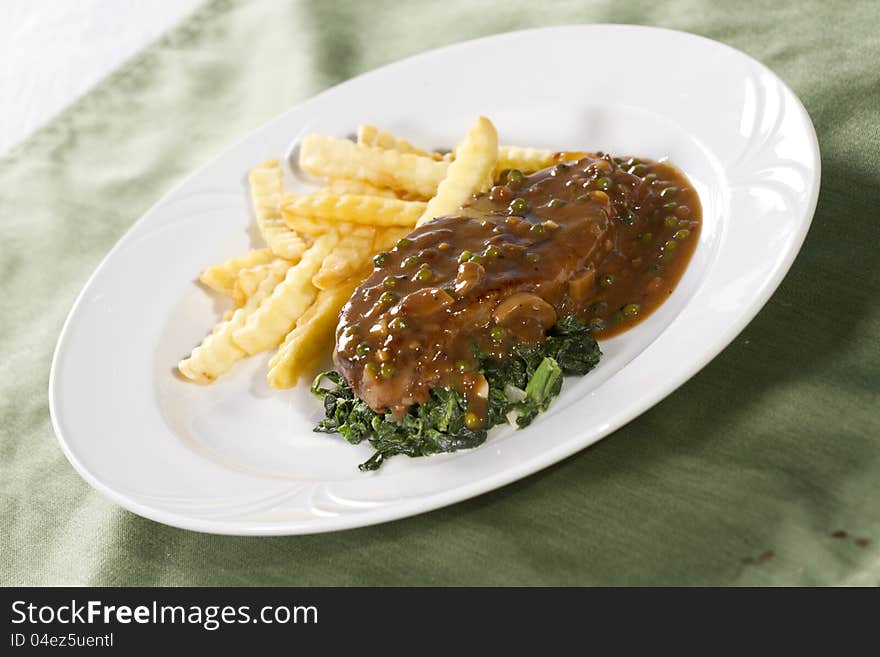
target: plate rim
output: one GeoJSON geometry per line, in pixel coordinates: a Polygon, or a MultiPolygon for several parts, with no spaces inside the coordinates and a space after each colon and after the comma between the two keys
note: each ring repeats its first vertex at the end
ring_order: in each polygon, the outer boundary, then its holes
{"type": "Polygon", "coordinates": [[[782,78],[764,64],[740,50],[722,42],[693,33],[661,27],[620,23],[581,23],[550,26],[502,32],[448,44],[394,61],[340,82],[298,102],[231,142],[168,189],[130,225],[94,268],[72,303],[58,335],[50,366],[48,385],[49,414],[55,437],[65,456],[80,476],[97,491],[116,504],[138,515],[176,528],[211,534],[243,536],[276,536],[317,534],[370,526],[428,512],[469,499],[527,477],[569,457],[610,434],[649,410],[688,381],[730,344],[761,311],[787,275],[801,250],[815,215],[821,184],[821,152],[812,119],[798,96],[782,78]],[[799,233],[760,292],[752,297],[726,329],[718,333],[713,343],[664,386],[654,388],[643,403],[631,405],[608,430],[588,444],[576,441],[553,447],[530,460],[441,491],[402,500],[370,510],[318,520],[289,520],[278,523],[250,523],[244,526],[240,520],[201,518],[144,504],[103,482],[80,461],[65,438],[60,425],[57,393],[58,367],[73,320],[93,282],[128,239],[157,208],[204,170],[225,157],[228,152],[304,104],[334,92],[337,88],[359,78],[429,57],[440,55],[445,51],[482,42],[541,32],[569,31],[574,32],[609,28],[663,33],[704,42],[709,47],[729,50],[771,76],[794,103],[794,108],[808,129],[815,173],[810,196],[805,206],[799,233]]]}

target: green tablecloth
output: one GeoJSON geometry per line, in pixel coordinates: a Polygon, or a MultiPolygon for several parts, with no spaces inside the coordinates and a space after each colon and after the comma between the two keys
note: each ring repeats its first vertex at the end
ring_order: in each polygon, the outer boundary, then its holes
{"type": "Polygon", "coordinates": [[[869,584],[880,583],[880,383],[878,251],[880,244],[880,13],[876,2],[555,2],[314,2],[211,2],[0,161],[0,295],[6,307],[0,327],[0,509],[0,581],[4,584],[204,585],[535,584],[869,584]],[[800,95],[816,126],[823,156],[823,180],[816,216],[803,250],[776,295],[740,337],[698,375],[655,408],[596,445],[536,475],[487,495],[428,514],[380,526],[327,535],[279,538],[217,537],[179,530],[145,520],[111,504],[85,484],[62,456],[49,422],[46,392],[50,357],[64,317],[92,269],[135,219],[185,174],[280,111],[336,82],[419,51],[491,33],[536,26],[584,22],[644,23],[691,31],[738,47],[772,67],[800,95]]]}

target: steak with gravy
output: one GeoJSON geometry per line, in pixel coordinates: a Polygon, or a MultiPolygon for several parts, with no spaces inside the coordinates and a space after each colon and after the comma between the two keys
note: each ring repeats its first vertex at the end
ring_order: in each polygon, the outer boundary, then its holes
{"type": "Polygon", "coordinates": [[[484,423],[488,385],[478,370],[477,353],[503,358],[515,344],[539,344],[557,320],[568,315],[590,324],[599,340],[626,329],[648,314],[671,293],[690,257],[700,226],[699,200],[685,177],[668,163],[595,154],[526,176],[518,171],[505,172],[490,192],[475,196],[457,215],[437,218],[420,226],[389,251],[376,255],[374,272],[360,285],[342,311],[337,330],[334,364],[357,395],[374,410],[391,412],[399,421],[412,405],[426,402],[433,387],[451,387],[464,392],[470,414],[484,423]]]}

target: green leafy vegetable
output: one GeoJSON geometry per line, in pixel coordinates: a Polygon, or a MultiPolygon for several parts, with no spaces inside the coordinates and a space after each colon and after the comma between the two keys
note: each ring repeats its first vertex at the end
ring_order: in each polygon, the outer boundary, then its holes
{"type": "Polygon", "coordinates": [[[527,426],[539,413],[545,411],[561,390],[563,374],[562,370],[557,361],[550,357],[544,357],[526,386],[524,400],[511,404],[513,410],[517,412],[516,423],[519,428],[527,426]]]}
{"type": "Polygon", "coordinates": [[[509,357],[500,362],[476,351],[479,367],[489,383],[487,426],[478,430],[469,429],[464,421],[467,411],[465,397],[456,390],[444,388],[432,389],[429,401],[411,408],[400,423],[389,413],[377,413],[355,396],[353,391],[338,373],[331,370],[317,376],[311,391],[323,401],[325,417],[316,427],[315,431],[340,434],[350,443],[357,444],[367,439],[376,451],[368,460],[359,466],[361,470],[376,470],[389,457],[400,454],[414,457],[475,447],[486,441],[488,428],[509,421],[520,429],[530,424],[538,414],[546,410],[560,392],[564,375],[584,375],[599,362],[601,352],[588,327],[568,315],[556,323],[541,346],[516,346],[509,357]]]}
{"type": "Polygon", "coordinates": [[[595,340],[592,336],[590,328],[579,322],[571,316],[565,316],[552,328],[544,346],[546,355],[556,359],[564,374],[582,376],[595,367],[600,360],[601,352],[595,340]]]}

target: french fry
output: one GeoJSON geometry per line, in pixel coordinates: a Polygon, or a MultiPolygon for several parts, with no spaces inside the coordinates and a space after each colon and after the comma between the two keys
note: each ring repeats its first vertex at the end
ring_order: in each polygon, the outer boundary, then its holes
{"type": "Polygon", "coordinates": [[[183,376],[198,383],[209,383],[230,369],[234,363],[248,354],[233,341],[232,336],[235,331],[245,325],[247,319],[260,305],[262,301],[270,296],[275,288],[284,278],[291,265],[289,261],[280,259],[269,266],[270,270],[255,292],[250,296],[244,306],[234,310],[229,318],[217,324],[212,331],[188,357],[179,362],[178,369],[183,376]]]}
{"type": "Polygon", "coordinates": [[[397,194],[394,190],[387,188],[381,188],[360,180],[340,178],[330,178],[321,192],[325,191],[334,194],[354,194],[374,196],[379,196],[385,198],[398,198],[397,194]]]}
{"type": "Polygon", "coordinates": [[[321,290],[326,290],[335,286],[367,267],[371,256],[376,230],[371,227],[359,226],[347,233],[343,233],[340,240],[323,262],[320,269],[312,278],[313,285],[321,290]]]}
{"type": "Polygon", "coordinates": [[[377,128],[370,124],[360,124],[358,127],[357,138],[357,143],[362,145],[386,149],[395,150],[402,153],[410,153],[431,158],[437,160],[443,159],[443,155],[438,153],[429,152],[416,147],[404,138],[398,137],[391,133],[377,128]]]}
{"type": "Polygon", "coordinates": [[[426,195],[413,192],[408,192],[402,191],[397,194],[398,198],[405,201],[421,202],[425,202],[429,201],[432,195],[426,195]]]}
{"type": "Polygon", "coordinates": [[[299,316],[309,307],[318,292],[310,280],[320,268],[324,258],[328,255],[339,239],[335,232],[329,232],[319,237],[303,255],[300,262],[288,269],[284,280],[276,286],[271,295],[262,302],[256,310],[247,317],[245,324],[233,332],[233,339],[237,345],[247,353],[251,355],[278,345],[294,325],[299,316]]]}
{"type": "Polygon", "coordinates": [[[561,162],[582,158],[586,153],[498,145],[495,127],[481,116],[452,153],[442,154],[418,148],[407,140],[369,124],[358,126],[357,142],[314,134],[306,136],[300,148],[300,169],[327,182],[315,195],[284,194],[282,169],[278,160],[268,160],[250,171],[249,180],[252,204],[257,226],[267,246],[207,268],[198,279],[206,286],[232,298],[236,304],[178,367],[183,377],[208,384],[230,369],[237,360],[281,344],[269,364],[268,382],[275,388],[289,388],[332,348],[339,311],[369,271],[373,253],[390,249],[413,228],[433,218],[456,212],[475,193],[485,191],[505,168],[530,173],[561,162]]]}
{"type": "MultiPolygon", "coordinates": [[[[247,300],[258,290],[260,285],[271,273],[273,263],[269,263],[243,269],[239,273],[234,283],[232,295],[233,302],[238,306],[242,306],[246,304],[247,300]]],[[[275,258],[276,261],[283,259],[275,258]]],[[[290,261],[284,261],[290,264],[290,261]]]]}
{"type": "Polygon", "coordinates": [[[284,219],[288,226],[297,231],[315,238],[330,232],[334,232],[345,233],[353,228],[355,224],[344,222],[338,222],[322,221],[318,219],[299,215],[287,214],[284,219]]]}
{"type": "Polygon", "coordinates": [[[324,222],[313,218],[299,215],[285,214],[284,219],[287,226],[298,232],[313,237],[322,235],[328,232],[339,231],[343,231],[352,226],[353,224],[324,222]]]}
{"type": "Polygon", "coordinates": [[[298,320],[294,329],[288,334],[269,364],[268,381],[273,388],[283,389],[293,387],[301,375],[306,373],[318,363],[320,359],[331,351],[335,338],[335,329],[340,311],[350,297],[361,279],[361,276],[355,276],[336,287],[321,291],[313,304],[298,320]]]}
{"type": "Polygon", "coordinates": [[[407,236],[412,229],[406,228],[387,227],[389,228],[377,228],[372,250],[374,253],[390,249],[402,238],[407,236]]]}
{"type": "Polygon", "coordinates": [[[434,218],[455,212],[475,192],[483,191],[492,183],[492,175],[498,155],[497,133],[492,123],[482,115],[469,131],[462,142],[456,146],[456,157],[450,165],[446,176],[438,186],[437,193],[428,203],[426,209],[415,225],[420,225],[434,218]]]}
{"type": "Polygon", "coordinates": [[[495,168],[495,176],[505,169],[516,169],[528,174],[561,162],[575,160],[585,157],[586,153],[573,151],[554,151],[546,149],[539,149],[526,147],[508,146],[500,146],[498,150],[498,158],[495,168]]]}
{"type": "Polygon", "coordinates": [[[296,262],[308,247],[307,242],[297,233],[285,225],[279,207],[283,192],[282,173],[278,160],[268,160],[251,171],[249,176],[252,204],[259,232],[273,253],[279,256],[296,262]]]}
{"type": "Polygon", "coordinates": [[[281,207],[285,220],[289,215],[307,217],[335,222],[347,222],[378,226],[414,226],[416,221],[426,209],[426,203],[370,196],[349,194],[339,195],[320,192],[312,195],[285,195],[281,207]]]}
{"type": "Polygon", "coordinates": [[[301,146],[299,163],[302,170],[312,175],[324,178],[347,178],[365,181],[375,186],[388,188],[425,197],[433,196],[441,180],[445,177],[449,164],[442,161],[436,161],[429,157],[360,145],[348,140],[315,134],[305,136],[301,146]]]}
{"type": "Polygon", "coordinates": [[[243,255],[232,258],[222,263],[208,267],[200,276],[199,280],[208,287],[227,296],[233,296],[236,279],[242,270],[271,262],[277,257],[268,248],[252,250],[243,255]]]}

